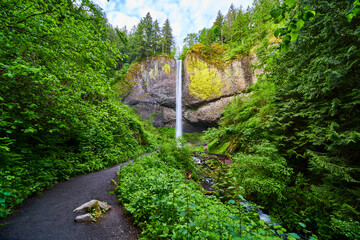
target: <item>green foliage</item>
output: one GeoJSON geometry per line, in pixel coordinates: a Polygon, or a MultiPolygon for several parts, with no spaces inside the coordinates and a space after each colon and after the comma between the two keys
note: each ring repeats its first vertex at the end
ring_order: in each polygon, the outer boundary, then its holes
{"type": "MultiPolygon", "coordinates": [[[[286,29],[276,31],[277,36],[297,33],[296,38],[288,37],[284,41],[288,51],[276,52],[268,59],[264,77],[250,89],[250,93],[234,100],[226,109],[219,130],[209,130],[206,135],[209,142],[219,139],[228,143],[227,152],[236,153],[234,157],[236,164],[232,167],[235,175],[241,176],[238,181],[245,190],[245,197],[256,201],[263,206],[290,228],[296,228],[304,232],[299,224],[308,219],[306,226],[323,239],[356,239],[359,219],[358,203],[359,197],[359,148],[360,133],[359,124],[359,82],[357,78],[360,69],[359,62],[359,21],[348,21],[348,1],[304,1],[300,4],[293,1],[284,1],[292,10],[291,19],[286,29]]],[[[219,147],[220,143],[216,140],[213,147],[219,147]]],[[[280,17],[281,13],[273,13],[273,17],[280,17]]]]}
{"type": "Polygon", "coordinates": [[[190,33],[184,40],[185,44],[181,55],[181,59],[185,58],[188,51],[194,49],[193,44],[201,43],[204,45],[203,54],[208,55],[210,59],[215,58],[223,62],[234,59],[242,58],[244,55],[257,54],[259,59],[270,52],[267,48],[270,45],[278,44],[278,39],[272,39],[273,34],[276,29],[283,25],[285,20],[284,18],[274,23],[271,18],[269,10],[279,6],[280,2],[276,0],[255,0],[252,7],[245,10],[241,7],[237,8],[233,5],[231,5],[226,15],[224,15],[219,11],[212,27],[208,29],[204,28],[197,33],[190,33]],[[214,49],[215,43],[223,45],[223,46],[226,51],[225,54],[218,55],[214,49]]]}
{"type": "Polygon", "coordinates": [[[204,195],[197,184],[191,180],[186,180],[181,167],[183,166],[163,161],[172,156],[179,159],[179,153],[183,151],[184,157],[187,158],[187,150],[179,147],[174,142],[173,146],[169,146],[163,150],[167,153],[160,153],[147,156],[138,159],[133,163],[120,170],[118,178],[119,184],[116,190],[120,200],[124,205],[127,211],[132,214],[136,223],[142,227],[141,239],[151,239],[155,236],[160,239],[241,239],[250,239],[254,238],[259,239],[276,239],[275,233],[266,226],[263,221],[259,219],[256,213],[247,211],[239,202],[234,200],[229,201],[229,205],[222,203],[213,196],[208,196],[204,195]]]}
{"type": "Polygon", "coordinates": [[[177,146],[180,144],[175,139],[161,145],[159,154],[158,155],[159,159],[160,159],[170,167],[171,167],[189,172],[193,172],[195,167],[195,163],[191,157],[192,149],[187,145],[181,147],[177,146]]]}
{"type": "Polygon", "coordinates": [[[355,16],[356,17],[360,12],[360,1],[358,0],[354,0],[350,1],[353,2],[352,8],[350,10],[347,14],[346,17],[347,17],[349,22],[351,22],[355,16]]]}
{"type": "MultiPolygon", "coordinates": [[[[276,38],[282,38],[282,43],[280,46],[280,50],[284,51],[288,51],[290,42],[294,41],[297,39],[299,31],[303,26],[307,22],[313,20],[316,13],[311,3],[303,3],[298,10],[293,12],[290,19],[286,24],[286,26],[278,29],[273,33],[276,38]]],[[[289,0],[283,2],[281,6],[275,8],[271,11],[271,15],[275,21],[280,21],[285,18],[288,12],[291,12],[296,6],[296,0],[289,0]]]]}
{"type": "Polygon", "coordinates": [[[119,37],[113,28],[107,24],[102,13],[98,11],[96,6],[89,1],[47,1],[37,0],[16,2],[10,1],[1,1],[0,16],[2,24],[0,30],[0,161],[0,217],[4,217],[29,196],[73,175],[98,170],[128,159],[155,148],[154,138],[132,110],[118,101],[110,88],[110,82],[123,55],[119,51],[119,37]]]}
{"type": "Polygon", "coordinates": [[[234,163],[231,167],[232,174],[235,176],[240,185],[244,188],[246,196],[249,196],[252,201],[259,202],[267,206],[271,206],[275,202],[279,202],[284,203],[285,198],[284,194],[290,181],[290,177],[292,173],[292,169],[287,167],[286,161],[278,152],[275,146],[273,146],[269,141],[264,141],[258,145],[255,145],[249,148],[249,152],[254,152],[252,154],[237,153],[233,158],[234,163]]]}

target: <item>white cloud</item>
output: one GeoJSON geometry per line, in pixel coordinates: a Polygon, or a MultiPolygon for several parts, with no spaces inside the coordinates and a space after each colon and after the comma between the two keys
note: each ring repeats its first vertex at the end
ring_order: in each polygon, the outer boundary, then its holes
{"type": "Polygon", "coordinates": [[[108,18],[110,23],[114,26],[116,27],[117,26],[120,28],[124,27],[122,26],[127,26],[127,29],[131,29],[133,26],[138,24],[140,20],[139,18],[130,16],[122,12],[118,11],[113,11],[108,14],[107,15],[108,18]]]}
{"type": "Polygon", "coordinates": [[[154,21],[156,18],[162,26],[167,17],[170,21],[170,24],[173,30],[173,34],[176,40],[176,44],[181,47],[187,34],[197,32],[205,27],[210,27],[213,23],[219,9],[225,16],[232,2],[237,9],[241,4],[245,10],[249,4],[250,6],[253,0],[110,0],[110,3],[105,0],[92,0],[103,8],[111,24],[121,28],[126,25],[127,29],[131,29],[133,25],[137,25],[141,18],[143,18],[149,11],[154,21]]]}

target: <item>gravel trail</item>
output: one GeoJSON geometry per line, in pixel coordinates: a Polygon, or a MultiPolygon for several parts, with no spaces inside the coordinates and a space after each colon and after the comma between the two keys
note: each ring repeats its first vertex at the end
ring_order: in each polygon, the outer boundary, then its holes
{"type": "Polygon", "coordinates": [[[128,164],[126,162],[104,170],[74,177],[68,181],[59,183],[50,189],[43,192],[40,196],[36,196],[26,200],[16,213],[8,217],[0,222],[6,225],[0,229],[0,239],[9,240],[113,240],[136,240],[141,229],[135,227],[125,214],[123,208],[119,206],[117,197],[110,193],[115,187],[111,180],[116,178],[117,170],[119,166],[128,164]],[[94,199],[106,202],[112,206],[111,210],[95,223],[75,223],[74,218],[80,214],[73,213],[73,210],[84,203],[94,199]]]}

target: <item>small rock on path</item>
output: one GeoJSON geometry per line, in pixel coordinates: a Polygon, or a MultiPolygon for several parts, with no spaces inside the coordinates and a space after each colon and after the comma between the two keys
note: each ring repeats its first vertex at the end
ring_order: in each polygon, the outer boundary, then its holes
{"type": "MultiPolygon", "coordinates": [[[[115,179],[119,165],[117,165],[111,168],[96,172],[71,178],[69,181],[58,183],[52,188],[43,192],[43,194],[26,200],[16,213],[0,222],[6,225],[0,229],[0,239],[7,240],[102,240],[136,240],[140,230],[134,226],[125,214],[123,209],[119,206],[117,197],[109,192],[116,187],[111,183],[111,179],[115,179]],[[78,214],[72,212],[75,208],[92,199],[96,199],[107,202],[113,208],[95,223],[76,223],[74,220],[78,214]]],[[[126,165],[126,162],[121,165],[126,165]]]]}

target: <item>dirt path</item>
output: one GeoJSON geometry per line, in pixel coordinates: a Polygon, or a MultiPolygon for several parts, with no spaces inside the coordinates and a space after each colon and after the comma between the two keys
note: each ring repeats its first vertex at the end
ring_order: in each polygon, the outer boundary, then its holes
{"type": "Polygon", "coordinates": [[[130,240],[137,239],[140,230],[134,227],[130,220],[125,216],[124,211],[118,204],[118,198],[113,194],[108,193],[116,187],[111,183],[111,179],[115,179],[117,170],[119,165],[97,172],[92,173],[71,178],[69,181],[58,183],[52,189],[47,190],[41,195],[26,200],[16,213],[5,219],[2,223],[9,223],[0,229],[0,239],[13,240],[100,240],[130,240]],[[112,206],[112,210],[94,224],[88,223],[77,223],[73,221],[78,214],[73,213],[74,209],[84,203],[93,199],[96,199],[101,201],[105,201],[112,206]]]}

